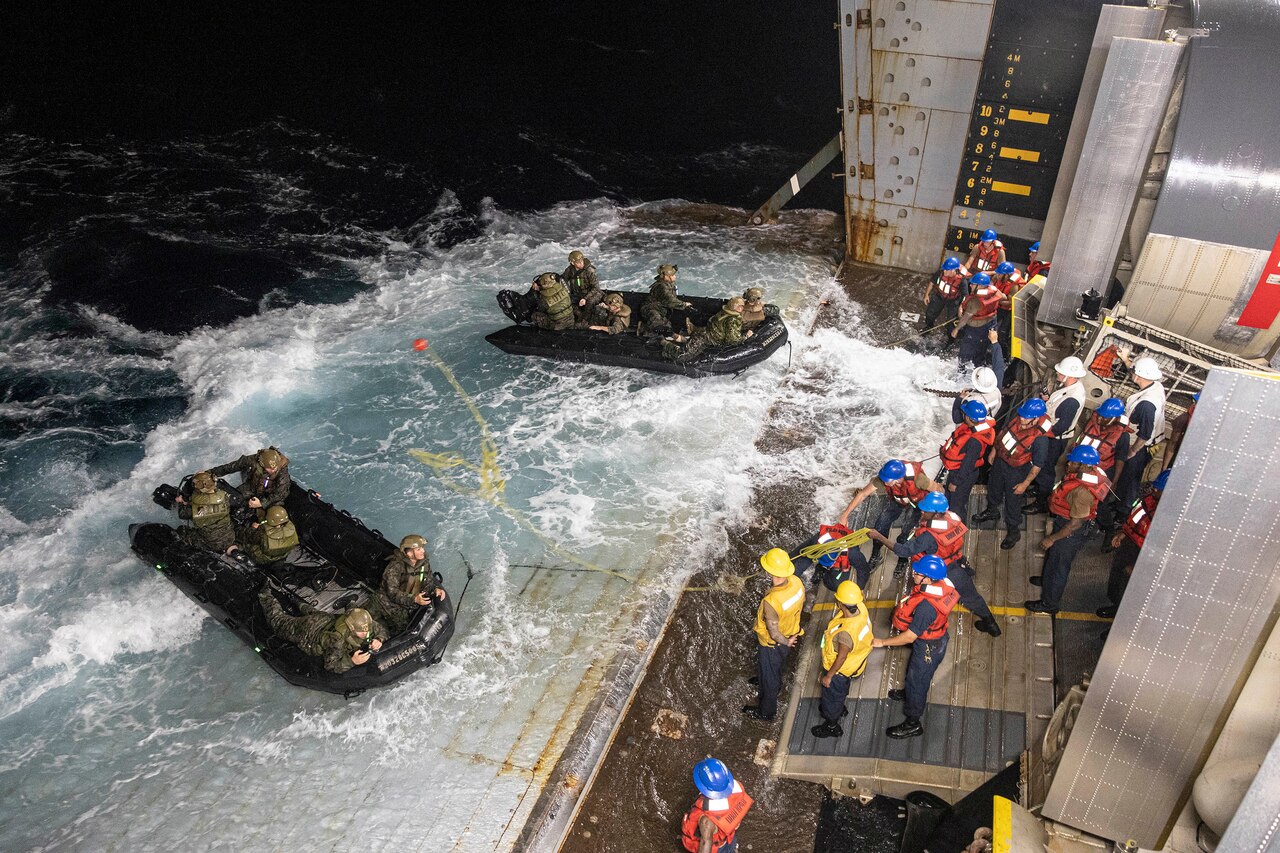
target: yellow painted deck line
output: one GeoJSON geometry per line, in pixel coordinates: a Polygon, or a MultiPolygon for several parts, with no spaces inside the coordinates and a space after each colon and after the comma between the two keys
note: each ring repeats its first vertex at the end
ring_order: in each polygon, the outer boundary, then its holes
{"type": "Polygon", "coordinates": [[[994,796],[993,803],[992,843],[994,853],[1012,853],[1012,801],[1002,796],[994,796]]]}
{"type": "MultiPolygon", "coordinates": [[[[1077,621],[1088,621],[1110,623],[1114,620],[1100,617],[1095,614],[1078,612],[1060,611],[1056,618],[1077,621]]],[[[1023,607],[1015,606],[990,606],[992,613],[999,616],[1014,616],[1025,617],[1029,615],[1046,615],[1044,614],[1032,614],[1023,607]]],[[[864,602],[869,609],[889,609],[895,606],[896,600],[872,600],[864,602]]],[[[834,610],[835,605],[831,601],[814,605],[813,612],[834,610]]],[[[961,605],[957,605],[955,610],[961,612],[971,612],[961,605]]]]}

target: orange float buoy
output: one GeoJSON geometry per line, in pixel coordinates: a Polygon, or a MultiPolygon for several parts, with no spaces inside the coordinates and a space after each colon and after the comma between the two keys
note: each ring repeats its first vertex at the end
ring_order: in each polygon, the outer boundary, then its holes
{"type": "Polygon", "coordinates": [[[415,350],[420,352],[425,351],[428,347],[428,340],[420,338],[415,340],[414,340],[412,345],[415,350]]]}

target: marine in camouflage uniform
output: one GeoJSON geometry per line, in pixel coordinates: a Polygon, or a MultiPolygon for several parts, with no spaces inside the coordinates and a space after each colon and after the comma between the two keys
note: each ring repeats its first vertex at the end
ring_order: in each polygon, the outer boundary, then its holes
{"type": "Polygon", "coordinates": [[[621,294],[617,293],[610,293],[600,303],[593,307],[589,315],[574,325],[576,329],[589,329],[606,332],[612,335],[624,332],[630,327],[631,309],[627,306],[621,294]]]}
{"type": "Polygon", "coordinates": [[[299,544],[299,540],[296,529],[283,506],[272,506],[266,512],[263,522],[245,529],[243,533],[243,546],[255,563],[260,566],[271,566],[284,562],[299,544]]]}
{"type": "Polygon", "coordinates": [[[178,514],[180,518],[192,521],[190,526],[181,528],[181,534],[184,540],[191,544],[224,554],[236,547],[235,531],[231,517],[231,502],[228,495],[218,488],[217,480],[206,470],[194,475],[192,493],[189,501],[179,501],[178,514]]]}
{"type": "Polygon", "coordinates": [[[747,330],[753,330],[766,319],[763,300],[764,293],[762,289],[757,287],[751,287],[743,292],[744,308],[741,313],[742,329],[747,330]]]}
{"type": "Polygon", "coordinates": [[[664,355],[682,361],[688,361],[700,355],[708,346],[717,347],[730,346],[741,342],[751,336],[752,332],[743,333],[741,314],[745,301],[740,297],[734,297],[724,303],[720,311],[709,322],[707,327],[694,333],[682,349],[672,344],[663,344],[664,355]]]}
{"type": "Polygon", "coordinates": [[[259,600],[271,630],[280,638],[295,645],[306,654],[322,658],[325,669],[338,675],[368,661],[368,652],[361,651],[368,639],[374,652],[388,637],[387,629],[363,609],[355,608],[340,616],[317,611],[295,617],[285,613],[271,591],[265,587],[259,594],[259,600]]]}
{"type": "Polygon", "coordinates": [[[641,307],[641,318],[644,324],[644,332],[648,334],[665,334],[671,332],[670,311],[690,308],[692,304],[679,298],[675,281],[679,270],[675,265],[663,264],[658,267],[658,273],[650,287],[649,294],[641,307]]]}
{"type": "Polygon", "coordinates": [[[590,260],[580,251],[575,250],[569,254],[569,265],[561,277],[568,287],[575,317],[579,321],[590,316],[593,309],[600,304],[604,296],[603,292],[600,288],[596,269],[590,260]]]}
{"type": "Polygon", "coordinates": [[[537,307],[531,318],[534,325],[539,328],[551,330],[561,330],[571,328],[575,319],[568,287],[553,273],[544,273],[535,279],[532,287],[537,299],[537,307]]]}
{"type": "Polygon", "coordinates": [[[444,590],[438,587],[428,558],[425,553],[426,539],[416,534],[404,537],[398,550],[388,557],[381,582],[373,602],[376,613],[395,635],[404,631],[414,613],[422,606],[444,597],[444,590]]]}
{"type": "Polygon", "coordinates": [[[236,461],[211,468],[207,472],[215,478],[222,477],[234,472],[242,474],[238,491],[250,500],[250,506],[254,506],[255,498],[262,509],[284,503],[290,492],[291,480],[288,468],[289,460],[273,446],[259,450],[256,454],[242,456],[236,461]]]}

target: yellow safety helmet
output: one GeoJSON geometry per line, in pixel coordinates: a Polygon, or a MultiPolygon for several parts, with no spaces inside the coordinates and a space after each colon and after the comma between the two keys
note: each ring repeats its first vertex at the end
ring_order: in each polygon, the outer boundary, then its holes
{"type": "Polygon", "coordinates": [[[864,595],[858,584],[851,580],[847,580],[840,583],[835,593],[835,598],[838,602],[847,606],[861,606],[864,602],[864,595]]]}
{"type": "Polygon", "coordinates": [[[795,572],[794,564],[786,551],[780,548],[773,548],[766,552],[760,559],[761,565],[770,575],[783,578],[793,576],[795,572]]]}

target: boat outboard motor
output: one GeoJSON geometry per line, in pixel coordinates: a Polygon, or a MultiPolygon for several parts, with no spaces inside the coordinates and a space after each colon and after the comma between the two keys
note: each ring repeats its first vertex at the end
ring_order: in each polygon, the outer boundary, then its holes
{"type": "Polygon", "coordinates": [[[1102,296],[1096,289],[1091,287],[1088,291],[1084,292],[1081,296],[1081,306],[1077,312],[1077,319],[1097,320],[1101,309],[1102,300],[1102,296]]]}

